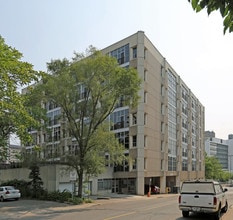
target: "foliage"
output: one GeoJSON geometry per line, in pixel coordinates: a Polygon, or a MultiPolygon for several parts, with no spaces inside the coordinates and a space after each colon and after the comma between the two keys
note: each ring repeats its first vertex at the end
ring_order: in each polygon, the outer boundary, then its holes
{"type": "Polygon", "coordinates": [[[6,144],[6,142],[11,134],[16,133],[20,137],[21,141],[25,142],[31,139],[27,131],[27,128],[32,126],[35,127],[39,124],[31,115],[27,108],[25,106],[25,98],[18,91],[18,87],[26,86],[33,82],[38,80],[42,73],[34,71],[32,65],[26,62],[21,61],[22,55],[19,51],[5,44],[4,40],[0,35],[0,147],[4,147],[6,144]]]}
{"type": "Polygon", "coordinates": [[[40,171],[39,166],[35,163],[30,166],[31,172],[29,174],[29,179],[32,179],[29,183],[32,189],[32,197],[35,198],[39,198],[43,191],[44,191],[42,185],[43,187],[43,182],[40,176],[40,171]]]}
{"type": "Polygon", "coordinates": [[[78,179],[78,196],[82,197],[82,186],[84,174],[97,174],[103,172],[105,165],[104,154],[108,153],[112,163],[120,163],[124,158],[124,148],[116,139],[113,133],[109,131],[109,123],[106,125],[105,123],[108,117],[114,110],[120,99],[122,106],[127,106],[132,107],[136,106],[139,98],[138,93],[141,81],[136,70],[131,68],[123,68],[119,66],[115,58],[104,55],[92,47],[87,50],[86,55],[76,53],[72,61],[68,61],[67,59],[51,61],[47,66],[50,74],[43,77],[43,83],[38,85],[34,90],[38,97],[35,100],[52,103],[57,106],[61,106],[61,113],[60,120],[66,125],[66,137],[71,137],[77,141],[77,146],[73,153],[66,156],[65,163],[77,171],[78,179]]]}
{"type": "Polygon", "coordinates": [[[205,160],[205,175],[206,179],[212,179],[225,182],[225,181],[229,180],[231,176],[229,172],[222,170],[222,167],[219,161],[216,157],[211,157],[206,155],[205,160]]]}
{"type": "Polygon", "coordinates": [[[231,0],[189,0],[187,1],[191,2],[193,9],[197,12],[201,11],[202,9],[206,8],[207,10],[208,15],[210,15],[213,11],[218,10],[219,10],[223,19],[224,33],[225,34],[227,30],[232,33],[233,29],[233,1],[231,0]]]}
{"type": "Polygon", "coordinates": [[[206,156],[205,161],[205,173],[206,179],[217,179],[215,180],[219,179],[219,173],[223,172],[222,171],[222,167],[220,163],[216,157],[210,157],[206,156]]]}
{"type": "Polygon", "coordinates": [[[61,192],[60,191],[48,192],[45,190],[39,190],[37,194],[37,197],[35,197],[33,189],[30,185],[31,182],[28,182],[24,180],[19,180],[16,179],[12,180],[6,181],[0,184],[0,186],[4,186],[8,185],[16,187],[15,188],[20,190],[21,196],[23,198],[29,198],[45,200],[50,201],[63,202],[61,203],[67,202],[71,204],[77,205],[85,203],[92,203],[92,200],[88,198],[83,199],[85,198],[72,197],[72,193],[66,190],[65,190],[61,192]]]}
{"type": "Polygon", "coordinates": [[[72,198],[72,194],[68,191],[65,190],[61,192],[60,191],[56,191],[48,193],[46,199],[52,201],[57,201],[61,202],[70,201],[68,200],[72,198]]]}
{"type": "Polygon", "coordinates": [[[41,151],[41,147],[40,147],[36,145],[34,145],[30,152],[27,152],[25,148],[22,149],[20,153],[20,155],[18,155],[18,160],[19,158],[21,167],[30,167],[34,164],[38,163],[42,163],[44,161],[37,155],[39,155],[41,151]]]}

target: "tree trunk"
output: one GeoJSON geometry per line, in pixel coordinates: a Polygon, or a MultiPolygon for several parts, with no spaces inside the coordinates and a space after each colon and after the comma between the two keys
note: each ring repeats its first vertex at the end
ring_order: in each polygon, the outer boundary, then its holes
{"type": "Polygon", "coordinates": [[[79,169],[78,176],[78,197],[81,198],[82,198],[82,194],[83,182],[83,170],[80,171],[79,169]]]}

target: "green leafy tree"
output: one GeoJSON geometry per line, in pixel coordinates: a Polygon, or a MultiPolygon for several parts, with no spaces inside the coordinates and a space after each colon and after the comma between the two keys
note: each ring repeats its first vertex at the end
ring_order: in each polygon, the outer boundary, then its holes
{"type": "Polygon", "coordinates": [[[222,167],[219,161],[216,157],[212,157],[206,156],[205,161],[205,175],[206,179],[213,179],[218,180],[220,178],[222,171],[222,167]]]}
{"type": "Polygon", "coordinates": [[[67,133],[77,141],[77,147],[74,152],[66,157],[66,164],[77,172],[78,180],[78,196],[82,197],[83,178],[84,174],[97,174],[103,171],[105,164],[105,153],[108,153],[112,163],[120,163],[124,158],[124,148],[115,137],[113,133],[109,131],[109,121],[106,126],[107,118],[114,110],[119,101],[126,106],[132,107],[136,106],[139,98],[138,93],[141,81],[136,70],[131,68],[121,68],[118,64],[115,58],[104,55],[92,47],[88,49],[86,54],[75,54],[75,58],[71,61],[65,60],[56,60],[48,63],[48,69],[51,74],[44,77],[43,82],[39,87],[35,89],[36,94],[46,94],[44,99],[54,103],[62,108],[62,116],[61,120],[65,123],[67,133]]]}
{"type": "MultiPolygon", "coordinates": [[[[21,141],[25,142],[30,140],[30,136],[27,131],[27,127],[36,126],[40,124],[33,118],[28,110],[25,106],[25,98],[19,93],[17,89],[21,87],[26,86],[35,81],[37,81],[41,74],[41,73],[33,70],[33,66],[26,62],[21,61],[22,55],[19,51],[5,44],[4,40],[0,35],[0,148],[2,149],[6,146],[8,138],[11,134],[16,133],[20,137],[21,141]]],[[[3,149],[1,157],[4,158],[5,152],[3,149]]]]}
{"type": "Polygon", "coordinates": [[[35,163],[33,163],[30,167],[31,172],[29,174],[29,178],[32,179],[29,183],[31,185],[32,193],[32,197],[35,198],[39,198],[43,191],[43,182],[40,176],[40,170],[39,166],[35,163]]]}
{"type": "Polygon", "coordinates": [[[191,2],[193,9],[197,12],[198,12],[206,8],[207,10],[208,15],[209,15],[214,11],[219,10],[223,19],[224,33],[225,34],[227,30],[232,33],[233,29],[233,1],[231,0],[189,0],[187,1],[191,2]]]}
{"type": "Polygon", "coordinates": [[[206,179],[212,179],[225,182],[231,178],[231,174],[228,172],[223,170],[222,167],[222,166],[219,161],[216,157],[211,157],[206,155],[205,160],[205,175],[206,179]]]}

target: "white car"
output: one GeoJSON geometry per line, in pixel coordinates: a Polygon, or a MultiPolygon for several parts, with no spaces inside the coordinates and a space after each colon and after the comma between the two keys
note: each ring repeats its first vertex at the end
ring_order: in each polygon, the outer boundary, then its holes
{"type": "Polygon", "coordinates": [[[18,200],[21,196],[21,194],[19,190],[14,188],[13,186],[0,186],[0,201],[3,202],[4,200],[13,199],[18,200]]]}

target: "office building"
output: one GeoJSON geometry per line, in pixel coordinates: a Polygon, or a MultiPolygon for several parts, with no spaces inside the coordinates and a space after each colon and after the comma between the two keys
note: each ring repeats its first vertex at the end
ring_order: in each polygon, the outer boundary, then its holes
{"type": "Polygon", "coordinates": [[[229,169],[228,160],[229,159],[228,156],[229,155],[228,150],[229,149],[227,140],[225,140],[218,138],[215,137],[215,133],[214,132],[206,131],[205,134],[205,150],[207,154],[207,156],[213,156],[217,158],[222,166],[223,171],[224,170],[228,170],[229,169]]]}

